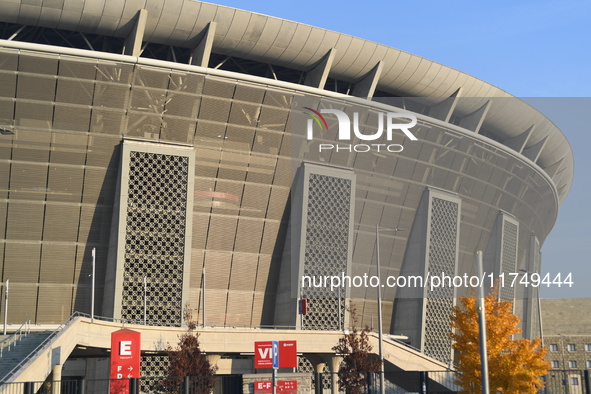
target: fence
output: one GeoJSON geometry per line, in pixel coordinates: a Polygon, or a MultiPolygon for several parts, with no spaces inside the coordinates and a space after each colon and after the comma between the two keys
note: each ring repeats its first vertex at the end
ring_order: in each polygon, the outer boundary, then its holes
{"type": "Polygon", "coordinates": [[[58,384],[60,394],[103,394],[107,393],[130,394],[150,393],[159,394],[170,394],[229,393],[242,393],[242,375],[218,375],[214,378],[204,377],[181,377],[177,378],[165,377],[147,377],[132,379],[109,379],[87,380],[83,379],[37,382],[6,383],[0,386],[0,394],[52,394],[58,384]]]}
{"type": "MultiPolygon", "coordinates": [[[[97,394],[114,393],[121,394],[125,393],[134,394],[147,393],[162,394],[166,393],[183,394],[213,393],[218,394],[224,393],[231,394],[243,392],[242,375],[217,375],[212,383],[209,378],[191,377],[180,378],[160,377],[146,377],[127,380],[88,380],[82,379],[55,381],[16,383],[6,383],[0,386],[0,394],[52,394],[55,385],[59,385],[61,394],[97,394]]],[[[455,384],[455,377],[452,371],[398,371],[385,373],[385,393],[390,394],[417,393],[426,394],[448,394],[460,392],[460,387],[455,384]]],[[[552,369],[546,377],[547,387],[539,392],[542,394],[591,394],[589,371],[573,370],[561,371],[552,369]]],[[[369,374],[365,385],[364,392],[369,393],[379,392],[379,374],[369,374]]],[[[313,392],[323,392],[317,389],[313,392]]]]}

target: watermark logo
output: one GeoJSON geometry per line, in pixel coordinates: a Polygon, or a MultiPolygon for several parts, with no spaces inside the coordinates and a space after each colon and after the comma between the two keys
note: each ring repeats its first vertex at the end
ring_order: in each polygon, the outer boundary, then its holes
{"type": "MultiPolygon", "coordinates": [[[[308,112],[303,112],[311,118],[307,120],[307,140],[313,140],[314,128],[314,122],[318,125],[321,131],[328,130],[328,126],[323,114],[330,114],[336,116],[338,123],[338,139],[341,141],[350,141],[354,137],[362,141],[374,141],[380,139],[385,131],[387,141],[392,141],[394,132],[402,132],[410,141],[417,141],[416,136],[409,130],[417,125],[417,119],[415,115],[408,113],[400,113],[394,112],[382,113],[378,113],[378,126],[376,131],[372,134],[365,134],[360,131],[359,124],[359,112],[353,112],[353,121],[344,111],[333,109],[320,109],[320,113],[308,107],[304,107],[308,112]],[[405,119],[409,120],[407,123],[405,119]]],[[[380,151],[382,150],[397,153],[403,150],[402,144],[365,144],[350,144],[346,145],[332,144],[319,144],[319,151],[327,150],[365,152],[372,150],[380,151]]]]}

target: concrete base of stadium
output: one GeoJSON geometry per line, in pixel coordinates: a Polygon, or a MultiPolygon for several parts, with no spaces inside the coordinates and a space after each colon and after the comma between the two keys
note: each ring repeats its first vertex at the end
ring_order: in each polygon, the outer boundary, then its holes
{"type": "MultiPolygon", "coordinates": [[[[108,370],[108,356],[111,344],[111,334],[124,327],[141,333],[141,346],[142,354],[151,354],[162,353],[168,344],[175,346],[180,335],[186,332],[186,328],[132,325],[96,320],[92,321],[87,317],[75,317],[71,322],[7,378],[6,382],[44,381],[52,372],[63,373],[61,367],[70,359],[75,348],[79,358],[87,352],[89,357],[102,353],[103,363],[95,359],[90,363],[85,362],[86,375],[90,366],[95,379],[108,370]]],[[[311,361],[316,371],[322,371],[327,363],[331,371],[336,371],[341,360],[332,349],[344,333],[340,331],[314,331],[244,328],[205,327],[198,329],[201,349],[206,353],[209,361],[218,366],[217,374],[251,374],[255,372],[253,363],[254,343],[261,341],[297,341],[297,351],[311,361]],[[236,355],[236,358],[226,357],[236,355]]],[[[446,370],[448,366],[398,342],[386,337],[384,341],[384,359],[401,371],[423,371],[446,370]]],[[[378,348],[378,337],[374,332],[368,336],[375,352],[378,348]]]]}

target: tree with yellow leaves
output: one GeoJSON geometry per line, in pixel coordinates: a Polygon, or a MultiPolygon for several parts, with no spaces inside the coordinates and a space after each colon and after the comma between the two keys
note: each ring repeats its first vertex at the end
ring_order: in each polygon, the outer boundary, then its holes
{"type": "MultiPolygon", "coordinates": [[[[546,352],[546,348],[542,347],[540,338],[532,340],[524,339],[513,339],[512,335],[520,333],[518,326],[520,318],[512,313],[512,302],[498,300],[498,290],[495,286],[485,299],[485,311],[490,392],[515,393],[536,393],[544,384],[542,378],[547,372],[550,366],[544,359],[546,352]]],[[[475,296],[460,298],[462,306],[455,306],[451,318],[451,326],[452,330],[449,334],[452,339],[455,352],[454,366],[456,370],[457,384],[462,387],[465,392],[476,393],[481,391],[480,347],[478,317],[475,296]]]]}

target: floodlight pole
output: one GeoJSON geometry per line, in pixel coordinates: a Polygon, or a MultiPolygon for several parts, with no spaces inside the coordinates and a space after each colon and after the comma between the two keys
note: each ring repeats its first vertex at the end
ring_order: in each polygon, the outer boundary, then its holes
{"type": "MultiPolygon", "coordinates": [[[[489,394],[488,358],[487,355],[487,344],[486,327],[485,312],[484,295],[483,284],[481,283],[477,290],[477,302],[476,309],[478,314],[480,349],[482,394],[489,394]]],[[[477,251],[475,260],[476,270],[476,274],[480,279],[482,276],[483,269],[482,260],[482,251],[477,251]]]]}
{"type": "Polygon", "coordinates": [[[378,284],[377,288],[378,302],[378,325],[379,347],[380,369],[380,393],[385,394],[384,371],[383,347],[382,326],[382,318],[381,295],[381,284],[380,271],[379,248],[379,225],[376,225],[376,260],[377,270],[378,284]]]}
{"type": "Polygon", "coordinates": [[[5,294],[4,313],[4,318],[3,335],[6,335],[7,333],[7,317],[8,299],[9,279],[6,280],[5,289],[5,294]]]}
{"type": "Polygon", "coordinates": [[[94,316],[95,294],[95,272],[96,248],[92,248],[92,271],[91,292],[91,323],[94,323],[94,316]]]}

